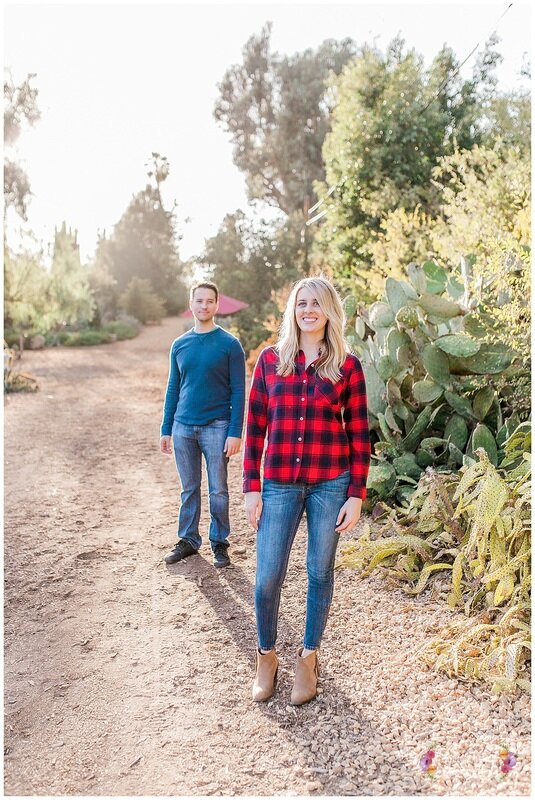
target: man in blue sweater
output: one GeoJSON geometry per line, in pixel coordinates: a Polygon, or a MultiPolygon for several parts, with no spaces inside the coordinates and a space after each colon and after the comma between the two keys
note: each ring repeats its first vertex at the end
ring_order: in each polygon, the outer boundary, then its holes
{"type": "Polygon", "coordinates": [[[201,461],[204,454],[207,471],[211,520],[209,536],[216,568],[230,565],[228,553],[228,536],[230,531],[227,468],[229,458],[240,451],[245,399],[245,354],[238,339],[213,322],[218,309],[219,292],[217,286],[209,281],[194,284],[190,292],[190,307],[195,320],[194,327],[174,341],[170,350],[170,366],[161,427],[160,449],[164,454],[174,454],[182,489],[178,525],[178,542],[164,560],[170,565],[197,552],[202,542],[199,530],[201,488],[201,461]]]}

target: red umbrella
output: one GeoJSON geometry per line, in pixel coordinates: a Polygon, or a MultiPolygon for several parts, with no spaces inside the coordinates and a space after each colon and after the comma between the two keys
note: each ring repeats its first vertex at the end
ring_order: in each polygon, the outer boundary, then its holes
{"type": "MultiPolygon", "coordinates": [[[[219,293],[219,308],[216,316],[228,316],[248,307],[248,304],[236,299],[219,293]]],[[[189,308],[179,316],[184,318],[193,316],[191,310],[189,308]]]]}

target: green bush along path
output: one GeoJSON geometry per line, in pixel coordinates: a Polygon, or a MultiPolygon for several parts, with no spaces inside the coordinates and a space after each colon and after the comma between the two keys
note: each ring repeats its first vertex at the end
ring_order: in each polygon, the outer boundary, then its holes
{"type": "MultiPolygon", "coordinates": [[[[255,706],[249,698],[254,659],[254,534],[246,525],[242,507],[240,458],[231,460],[232,567],[215,571],[206,539],[199,555],[167,568],[162,559],[174,539],[179,492],[173,462],[158,451],[159,426],[169,344],[177,333],[177,319],[166,319],[161,326],[147,327],[136,339],[90,348],[57,348],[24,354],[24,368],[38,378],[41,389],[35,394],[9,395],[5,409],[5,794],[88,795],[325,795],[456,794],[520,795],[529,793],[529,698],[491,697],[487,690],[428,671],[417,654],[431,634],[459,615],[428,592],[412,598],[374,574],[363,579],[355,570],[339,569],[332,611],[321,654],[321,694],[314,703],[295,709],[288,705],[295,654],[301,638],[306,583],[303,530],[299,531],[283,593],[279,631],[280,681],[273,701],[255,706]],[[501,780],[499,752],[502,743],[517,754],[517,766],[501,780]],[[435,780],[420,771],[418,759],[431,745],[435,752],[435,780]]],[[[203,533],[208,526],[204,486],[203,533]]]]}

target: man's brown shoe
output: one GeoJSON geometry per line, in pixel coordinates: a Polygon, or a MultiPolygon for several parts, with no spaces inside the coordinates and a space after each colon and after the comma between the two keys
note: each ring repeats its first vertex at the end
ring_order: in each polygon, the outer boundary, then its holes
{"type": "Polygon", "coordinates": [[[257,661],[256,666],[256,673],[252,690],[252,697],[255,702],[260,702],[268,700],[274,694],[277,679],[278,667],[278,659],[274,649],[263,655],[258,648],[257,649],[256,657],[257,661]]]}
{"type": "Polygon", "coordinates": [[[291,695],[291,704],[296,705],[301,705],[315,698],[317,694],[317,684],[319,673],[319,667],[317,651],[314,651],[304,658],[301,655],[303,648],[301,647],[298,652],[295,677],[291,695]]]}

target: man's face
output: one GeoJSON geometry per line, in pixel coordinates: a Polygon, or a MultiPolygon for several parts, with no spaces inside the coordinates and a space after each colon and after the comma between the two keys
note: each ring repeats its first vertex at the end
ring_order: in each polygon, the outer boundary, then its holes
{"type": "Polygon", "coordinates": [[[201,287],[195,290],[193,297],[190,302],[190,308],[195,318],[200,322],[209,322],[216,315],[218,308],[218,304],[215,293],[211,288],[201,287]]]}

